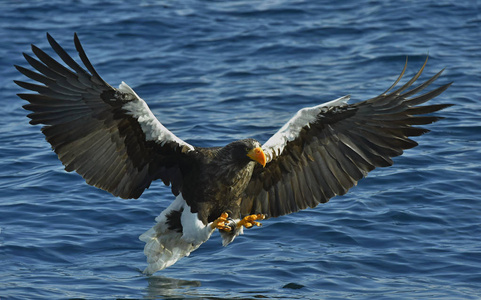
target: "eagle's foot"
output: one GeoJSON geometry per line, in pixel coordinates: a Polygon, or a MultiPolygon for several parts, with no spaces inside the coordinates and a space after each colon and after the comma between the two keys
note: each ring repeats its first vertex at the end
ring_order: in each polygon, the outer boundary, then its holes
{"type": "Polygon", "coordinates": [[[262,220],[266,218],[266,216],[262,214],[256,214],[254,215],[250,215],[245,217],[240,221],[237,224],[237,228],[239,228],[243,226],[247,228],[250,228],[254,226],[262,226],[262,224],[256,221],[258,220],[262,220]]]}
{"type": "Polygon", "coordinates": [[[211,225],[210,225],[212,229],[217,229],[226,231],[230,232],[232,229],[229,225],[228,227],[228,222],[227,217],[228,219],[228,214],[225,212],[221,214],[221,216],[214,221],[213,221],[211,225]]]}

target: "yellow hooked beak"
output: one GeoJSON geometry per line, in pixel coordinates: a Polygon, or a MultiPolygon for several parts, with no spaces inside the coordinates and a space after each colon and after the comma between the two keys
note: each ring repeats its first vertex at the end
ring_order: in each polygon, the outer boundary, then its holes
{"type": "Polygon", "coordinates": [[[264,168],[266,164],[266,157],[264,152],[261,147],[256,147],[248,152],[247,155],[250,158],[254,161],[259,162],[257,163],[261,164],[264,168]]]}

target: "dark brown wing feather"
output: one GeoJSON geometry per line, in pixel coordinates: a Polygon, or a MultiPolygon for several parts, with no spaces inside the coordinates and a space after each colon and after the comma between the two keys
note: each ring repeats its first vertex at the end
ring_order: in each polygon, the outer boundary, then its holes
{"type": "MultiPolygon", "coordinates": [[[[153,180],[160,178],[167,184],[172,184],[173,194],[178,194],[182,181],[179,169],[179,163],[190,149],[190,145],[163,137],[146,139],[146,135],[153,135],[157,132],[145,132],[140,121],[123,106],[131,101],[144,102],[135,95],[113,88],[100,77],[89,61],[76,34],[74,38],[75,46],[83,63],[88,71],[75,62],[53,38],[47,34],[48,40],[52,48],[68,67],[62,65],[36,46],[32,45],[32,50],[37,59],[24,53],[25,59],[38,73],[19,66],[15,67],[24,75],[41,84],[35,84],[19,81],[15,81],[18,85],[26,89],[37,92],[37,94],[18,94],[19,97],[31,103],[23,107],[33,112],[28,115],[31,124],[44,124],[42,131],[68,172],[76,171],[90,184],[123,198],[138,198],[153,180]]],[[[164,128],[167,135],[172,134],[164,128]]]]}
{"type": "Polygon", "coordinates": [[[388,93],[399,82],[406,68],[393,85],[384,93],[374,98],[354,104],[324,107],[314,120],[303,127],[297,134],[296,138],[281,145],[281,154],[266,148],[272,158],[265,168],[256,167],[241,204],[241,211],[243,215],[258,213],[266,214],[270,217],[276,217],[294,212],[326,202],[334,196],[344,194],[370,171],[377,167],[386,167],[393,164],[392,157],[401,155],[404,149],[415,147],[417,143],[408,137],[425,134],[428,129],[413,127],[413,125],[423,125],[432,123],[442,118],[434,116],[422,116],[452,106],[448,104],[418,106],[444,92],[450,84],[444,85],[422,95],[416,95],[439,77],[442,71],[417,87],[407,91],[423,72],[426,62],[421,69],[411,80],[395,91],[388,93]]]}

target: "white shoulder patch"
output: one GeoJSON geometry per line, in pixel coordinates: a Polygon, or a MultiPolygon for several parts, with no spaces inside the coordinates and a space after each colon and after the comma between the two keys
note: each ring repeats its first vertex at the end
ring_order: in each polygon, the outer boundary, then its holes
{"type": "Polygon", "coordinates": [[[124,104],[122,107],[130,115],[136,118],[146,136],[147,141],[154,141],[162,145],[168,142],[174,142],[181,146],[186,146],[190,151],[194,150],[194,147],[180,139],[160,123],[150,110],[146,102],[137,95],[126,83],[122,82],[119,86],[119,91],[135,96],[136,100],[130,101],[124,104]]]}
{"type": "Polygon", "coordinates": [[[275,134],[262,146],[267,158],[267,162],[271,161],[275,157],[281,154],[286,145],[297,138],[302,128],[310,124],[315,121],[322,108],[325,107],[339,106],[347,103],[351,96],[348,95],[313,107],[304,108],[300,110],[275,134]]]}
{"type": "Polygon", "coordinates": [[[122,81],[118,88],[118,90],[122,92],[123,93],[130,94],[139,99],[141,98],[136,94],[134,90],[124,82],[122,81]]]}

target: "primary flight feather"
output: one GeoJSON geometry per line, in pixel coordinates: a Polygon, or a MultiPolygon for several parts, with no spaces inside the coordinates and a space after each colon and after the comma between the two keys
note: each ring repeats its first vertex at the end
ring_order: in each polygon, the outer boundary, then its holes
{"type": "Polygon", "coordinates": [[[226,246],[246,228],[261,224],[257,221],[270,217],[276,217],[327,202],[332,197],[344,194],[371,170],[392,165],[392,159],[418,144],[408,137],[421,135],[429,131],[412,125],[424,125],[437,121],[441,117],[425,115],[447,108],[451,104],[421,105],[445,91],[450,84],[443,85],[423,94],[418,94],[439,77],[442,71],[416,87],[412,87],[424,69],[426,62],[415,76],[401,87],[393,90],[404,74],[406,66],[394,84],[382,94],[366,101],[348,104],[348,96],[298,111],[282,128],[263,144],[253,139],[238,140],[223,147],[202,148],[191,145],[176,136],[159,122],[142,99],[124,81],[115,89],[101,78],[88,59],[77,35],[74,35],[74,45],[84,66],[80,65],[47,33],[49,44],[64,64],[60,63],[32,44],[34,57],[24,53],[25,59],[35,71],[19,66],[15,66],[21,73],[40,84],[14,81],[21,87],[38,93],[20,93],[19,97],[29,102],[24,108],[33,112],[28,115],[31,124],[43,124],[42,131],[68,172],[76,171],[90,184],[123,198],[138,198],[153,181],[159,179],[171,188],[176,200],[156,218],[157,224],[139,237],[146,243],[144,250],[148,264],[144,272],[150,274],[169,266],[199,247],[218,228],[226,246]]]}

